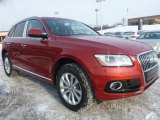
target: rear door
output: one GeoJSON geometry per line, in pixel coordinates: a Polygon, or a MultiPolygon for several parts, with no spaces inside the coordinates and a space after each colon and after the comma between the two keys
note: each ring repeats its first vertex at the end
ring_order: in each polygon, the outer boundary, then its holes
{"type": "Polygon", "coordinates": [[[24,21],[20,23],[19,23],[12,28],[11,32],[10,32],[8,37],[7,38],[7,45],[10,46],[10,53],[9,51],[11,59],[13,65],[18,66],[23,66],[23,64],[20,57],[21,55],[20,56],[21,52],[21,48],[23,45],[23,37],[24,29],[26,22],[24,21]]]}
{"type": "Polygon", "coordinates": [[[44,78],[48,80],[52,80],[49,78],[51,78],[52,58],[52,52],[51,48],[49,44],[50,40],[49,39],[45,39],[48,41],[48,44],[46,44],[42,42],[42,38],[34,38],[30,37],[27,35],[27,31],[34,28],[38,28],[42,30],[43,32],[47,34],[47,33],[43,25],[40,20],[35,19],[31,19],[33,20],[29,20],[28,23],[27,28],[25,34],[26,32],[26,38],[24,39],[25,43],[24,41],[25,44],[23,52],[21,56],[21,60],[22,58],[24,62],[26,67],[24,69],[33,74],[42,78],[44,78]]]}

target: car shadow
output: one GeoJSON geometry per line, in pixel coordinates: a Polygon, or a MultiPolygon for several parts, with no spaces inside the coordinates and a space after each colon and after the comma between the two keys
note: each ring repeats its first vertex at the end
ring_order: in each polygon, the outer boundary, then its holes
{"type": "Polygon", "coordinates": [[[58,91],[57,93],[56,85],[52,85],[48,83],[33,76],[27,74],[23,72],[20,72],[18,73],[20,77],[21,76],[23,78],[27,79],[27,81],[29,81],[33,83],[33,84],[37,84],[41,86],[39,87],[42,87],[47,93],[51,95],[51,97],[55,98],[55,99],[58,103],[62,104],[61,100],[59,98],[58,91]]]}

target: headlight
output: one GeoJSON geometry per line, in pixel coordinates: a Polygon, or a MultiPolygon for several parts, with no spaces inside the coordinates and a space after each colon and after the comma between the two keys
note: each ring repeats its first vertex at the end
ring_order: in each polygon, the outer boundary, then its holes
{"type": "Polygon", "coordinates": [[[160,43],[159,43],[154,46],[152,46],[156,53],[159,54],[160,52],[160,43]]]}
{"type": "Polygon", "coordinates": [[[102,66],[121,66],[119,67],[124,66],[132,66],[133,64],[133,63],[129,57],[125,55],[106,55],[99,54],[95,55],[95,56],[98,61],[99,61],[102,66]]]}

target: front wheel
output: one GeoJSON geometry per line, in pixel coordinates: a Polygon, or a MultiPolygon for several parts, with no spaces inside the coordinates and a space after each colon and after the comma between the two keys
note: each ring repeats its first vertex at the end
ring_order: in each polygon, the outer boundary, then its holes
{"type": "Polygon", "coordinates": [[[74,63],[70,63],[63,66],[61,68],[58,72],[57,77],[57,87],[58,93],[60,97],[60,98],[65,106],[70,109],[76,111],[81,109],[82,111],[82,108],[86,108],[92,105],[94,99],[93,98],[93,93],[91,87],[91,83],[90,85],[89,79],[85,72],[83,70],[79,65],[74,63]]]}

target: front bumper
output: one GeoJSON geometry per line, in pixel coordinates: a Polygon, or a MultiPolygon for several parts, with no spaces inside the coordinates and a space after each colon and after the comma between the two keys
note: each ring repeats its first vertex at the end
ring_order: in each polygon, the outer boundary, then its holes
{"type": "Polygon", "coordinates": [[[100,101],[108,100],[112,100],[117,99],[129,97],[137,95],[142,94],[145,89],[146,89],[154,82],[158,79],[158,75],[155,75],[153,79],[150,82],[146,83],[144,78],[144,74],[140,65],[136,57],[132,57],[133,63],[134,61],[134,66],[130,67],[104,67],[98,66],[100,67],[94,67],[89,69],[90,72],[93,85],[93,87],[96,99],[100,101]],[[121,92],[116,92],[118,93],[112,92],[108,92],[106,91],[106,87],[107,83],[114,81],[120,81],[124,82],[128,80],[136,80],[138,79],[140,84],[139,88],[137,90],[121,92]]]}

